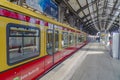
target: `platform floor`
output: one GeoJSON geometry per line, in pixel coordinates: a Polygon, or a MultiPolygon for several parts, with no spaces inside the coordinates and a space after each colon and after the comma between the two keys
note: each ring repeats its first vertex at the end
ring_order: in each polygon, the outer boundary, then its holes
{"type": "Polygon", "coordinates": [[[40,79],[38,80],[120,80],[120,60],[116,60],[110,57],[109,53],[103,45],[99,43],[90,43],[84,47],[77,52],[72,56],[56,67],[40,79]]]}

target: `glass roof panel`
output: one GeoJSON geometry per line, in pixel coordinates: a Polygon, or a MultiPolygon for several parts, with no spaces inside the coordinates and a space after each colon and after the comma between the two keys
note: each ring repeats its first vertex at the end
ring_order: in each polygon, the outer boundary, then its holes
{"type": "Polygon", "coordinates": [[[91,6],[89,6],[90,13],[93,12],[93,7],[91,6]]]}
{"type": "MultiPolygon", "coordinates": [[[[82,20],[88,23],[91,21],[85,21],[87,20],[91,20],[92,22],[97,20],[97,15],[99,19],[98,23],[101,24],[101,20],[102,21],[106,23],[103,24],[108,24],[107,29],[106,27],[107,31],[109,29],[111,24],[113,23],[116,18],[120,13],[120,11],[117,9],[120,9],[120,0],[67,0],[65,1],[69,1],[68,2],[75,11],[77,11],[77,14],[82,18],[82,20]],[[108,20],[106,19],[112,19],[108,21],[111,23],[110,24],[107,22],[104,21],[108,20]],[[97,13],[97,7],[98,9],[98,16],[97,13]],[[89,5],[90,6],[87,6],[87,2],[89,5]],[[79,10],[83,10],[84,11],[81,11],[79,10]],[[80,3],[81,7],[79,5],[80,3]],[[80,11],[79,15],[78,13],[80,11]],[[90,16],[89,14],[90,11],[90,16]],[[115,2],[117,1],[117,3],[115,2]],[[104,14],[103,12],[104,10],[104,14]]],[[[97,24],[96,27],[98,26],[97,24]]]]}
{"type": "Polygon", "coordinates": [[[103,6],[99,6],[98,9],[104,8],[103,7],[103,6]]]}
{"type": "Polygon", "coordinates": [[[92,23],[92,20],[90,20],[89,23],[92,23]]]}
{"type": "Polygon", "coordinates": [[[99,5],[99,6],[103,6],[104,4],[104,0],[100,0],[99,5]]]}
{"type": "Polygon", "coordinates": [[[95,18],[97,15],[97,13],[94,13],[95,18]]]}
{"type": "Polygon", "coordinates": [[[94,18],[94,21],[97,21],[97,18],[94,18]]]}
{"type": "Polygon", "coordinates": [[[87,0],[88,4],[91,3],[91,0],[87,0]]]}
{"type": "Polygon", "coordinates": [[[86,17],[83,21],[85,21],[83,22],[87,21],[86,17]]]}
{"type": "Polygon", "coordinates": [[[80,18],[81,16],[81,19],[84,15],[82,11],[79,13],[80,18]]]}
{"type": "Polygon", "coordinates": [[[116,9],[120,9],[120,5],[119,7],[116,9]]]}
{"type": "Polygon", "coordinates": [[[108,0],[108,5],[109,7],[113,7],[114,5],[114,0],[108,0]]]}
{"type": "MultiPolygon", "coordinates": [[[[82,7],[86,5],[86,3],[87,5],[86,0],[78,0],[81,6],[82,7]]],[[[75,0],[73,0],[73,1],[74,1],[75,0]]]]}
{"type": "Polygon", "coordinates": [[[86,15],[89,14],[88,8],[87,8],[83,10],[85,11],[84,12],[86,15]]]}
{"type": "Polygon", "coordinates": [[[93,9],[95,12],[96,8],[96,4],[93,4],[93,9]]]}
{"type": "Polygon", "coordinates": [[[76,10],[80,9],[80,7],[76,0],[69,0],[68,2],[75,11],[78,11],[76,10]]]}
{"type": "Polygon", "coordinates": [[[99,9],[99,14],[102,14],[103,12],[103,8],[99,9]]]}
{"type": "Polygon", "coordinates": [[[89,16],[87,17],[88,21],[91,17],[89,16]]]}
{"type": "Polygon", "coordinates": [[[118,16],[120,12],[118,10],[114,15],[114,16],[118,16]]]}

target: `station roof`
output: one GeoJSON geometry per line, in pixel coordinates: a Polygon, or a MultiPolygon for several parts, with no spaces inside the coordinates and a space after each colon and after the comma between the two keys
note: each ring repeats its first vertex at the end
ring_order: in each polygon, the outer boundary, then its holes
{"type": "Polygon", "coordinates": [[[103,31],[107,30],[105,31],[114,31],[118,29],[119,27],[119,17],[118,19],[120,12],[120,0],[63,0],[64,2],[71,11],[79,17],[83,24],[84,25],[84,29],[87,31],[96,32],[103,31]]]}

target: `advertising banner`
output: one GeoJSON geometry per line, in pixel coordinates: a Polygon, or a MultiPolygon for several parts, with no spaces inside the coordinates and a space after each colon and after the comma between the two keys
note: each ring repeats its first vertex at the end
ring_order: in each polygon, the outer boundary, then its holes
{"type": "Polygon", "coordinates": [[[43,13],[45,13],[57,19],[58,17],[58,6],[51,0],[26,0],[26,4],[32,8],[33,8],[43,13]]]}

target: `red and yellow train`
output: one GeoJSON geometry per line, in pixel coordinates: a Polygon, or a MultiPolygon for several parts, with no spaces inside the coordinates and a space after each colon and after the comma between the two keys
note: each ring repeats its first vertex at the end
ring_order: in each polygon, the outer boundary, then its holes
{"type": "Polygon", "coordinates": [[[48,71],[56,65],[63,61],[87,43],[86,38],[86,33],[83,32],[79,30],[73,28],[49,18],[44,15],[34,12],[20,6],[13,4],[10,2],[6,0],[1,0],[0,5],[0,34],[1,38],[0,39],[0,80],[34,80],[48,71]]]}

